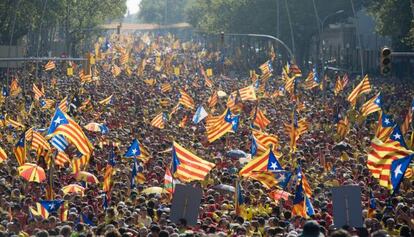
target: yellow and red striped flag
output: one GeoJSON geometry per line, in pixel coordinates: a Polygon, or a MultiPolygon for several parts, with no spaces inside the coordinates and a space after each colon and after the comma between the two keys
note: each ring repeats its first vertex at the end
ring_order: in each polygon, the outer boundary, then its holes
{"type": "Polygon", "coordinates": [[[270,124],[270,120],[268,120],[263,112],[257,107],[256,108],[253,121],[253,127],[258,127],[262,130],[263,130],[270,124]]]}
{"type": "Polygon", "coordinates": [[[247,175],[247,177],[255,180],[260,182],[266,189],[272,189],[272,188],[277,186],[279,182],[278,181],[273,173],[268,171],[264,171],[256,172],[258,171],[253,171],[247,175]]]}
{"type": "Polygon", "coordinates": [[[13,149],[14,153],[14,154],[19,165],[20,166],[24,164],[25,164],[26,160],[26,156],[25,141],[25,134],[23,133],[20,138],[16,145],[15,145],[13,149]]]}
{"type": "Polygon", "coordinates": [[[46,72],[47,71],[52,70],[56,68],[56,66],[54,62],[52,61],[48,61],[48,62],[44,67],[46,72]]]}
{"type": "Polygon", "coordinates": [[[239,90],[240,97],[242,101],[253,101],[257,100],[255,91],[253,85],[250,85],[250,86],[240,89],[239,90]]]}
{"type": "Polygon", "coordinates": [[[211,108],[215,107],[218,102],[218,95],[217,91],[214,91],[212,95],[208,98],[208,104],[210,108],[211,108]]]}
{"type": "Polygon", "coordinates": [[[188,116],[186,115],[185,115],[179,124],[180,129],[181,128],[184,128],[185,127],[188,120],[188,116]]]}
{"type": "Polygon", "coordinates": [[[350,94],[347,99],[350,102],[352,106],[355,106],[357,99],[359,96],[365,93],[369,93],[371,91],[371,87],[368,76],[366,75],[363,79],[354,89],[350,94]]]}
{"type": "Polygon", "coordinates": [[[120,75],[121,73],[121,68],[116,65],[113,65],[111,71],[114,77],[116,77],[120,75]]]}
{"type": "Polygon", "coordinates": [[[384,142],[389,138],[392,132],[395,125],[395,123],[390,115],[388,115],[381,111],[379,117],[378,123],[375,135],[377,138],[384,142]]]}
{"type": "Polygon", "coordinates": [[[5,151],[0,147],[0,163],[4,162],[8,157],[5,151]]]}
{"type": "Polygon", "coordinates": [[[39,89],[35,83],[33,83],[32,89],[34,94],[34,98],[37,100],[41,99],[40,98],[45,96],[45,93],[42,86],[42,90],[39,89]]]}
{"type": "Polygon", "coordinates": [[[252,130],[252,133],[255,138],[257,143],[262,145],[267,148],[271,147],[272,145],[273,149],[274,149],[278,147],[279,145],[279,139],[276,135],[272,134],[268,134],[257,130],[252,130]]]}
{"type": "Polygon", "coordinates": [[[361,106],[361,112],[362,116],[367,116],[370,114],[381,110],[382,104],[381,96],[379,92],[378,94],[369,100],[361,106]]]}
{"type": "Polygon", "coordinates": [[[63,112],[67,113],[68,111],[68,96],[66,96],[66,97],[62,99],[58,106],[59,109],[63,112]]]}
{"type": "Polygon", "coordinates": [[[215,164],[204,160],[187,150],[176,142],[173,142],[172,153],[173,158],[172,165],[172,172],[174,176],[184,182],[188,182],[192,181],[197,180],[201,181],[205,179],[205,176],[209,173],[211,169],[215,167],[215,164]]]}
{"type": "Polygon", "coordinates": [[[49,150],[50,150],[50,146],[46,138],[36,131],[32,131],[32,136],[30,137],[31,145],[31,149],[37,151],[38,149],[49,150]]]}
{"type": "Polygon", "coordinates": [[[90,74],[85,74],[85,72],[81,69],[80,73],[79,74],[80,79],[81,83],[85,83],[93,81],[92,80],[92,75],[90,74]]]}
{"type": "Polygon", "coordinates": [[[129,54],[125,52],[124,52],[122,53],[121,54],[121,55],[119,59],[120,65],[124,65],[124,64],[128,63],[129,59],[129,54]]]}
{"type": "Polygon", "coordinates": [[[29,207],[29,209],[32,215],[35,216],[40,216],[44,219],[47,219],[49,215],[49,213],[44,206],[40,204],[42,203],[36,202],[36,208],[32,207],[29,207]]]}
{"type": "Polygon", "coordinates": [[[156,116],[155,116],[151,122],[151,126],[161,129],[164,129],[165,125],[166,120],[167,122],[166,115],[162,112],[160,113],[156,116]]]}
{"type": "Polygon", "coordinates": [[[206,119],[206,129],[208,141],[211,143],[215,141],[220,138],[228,132],[232,130],[232,124],[229,117],[231,117],[231,113],[229,109],[226,109],[223,114],[219,116],[208,116],[206,119]]]}
{"type": "Polygon", "coordinates": [[[401,127],[401,131],[404,136],[408,131],[412,123],[413,116],[414,110],[414,99],[413,101],[410,108],[409,109],[403,123],[401,127]]]}
{"type": "Polygon", "coordinates": [[[172,89],[172,87],[170,83],[166,82],[167,83],[163,83],[161,86],[161,91],[164,93],[170,92],[172,89]]]}
{"type": "Polygon", "coordinates": [[[70,162],[70,158],[69,157],[66,153],[62,152],[58,152],[55,158],[55,164],[58,166],[63,167],[65,164],[70,162]]]}
{"type": "Polygon", "coordinates": [[[11,82],[10,89],[10,95],[13,96],[17,96],[21,91],[21,87],[19,85],[17,78],[13,78],[11,82]]]}
{"type": "Polygon", "coordinates": [[[181,89],[179,90],[180,94],[179,103],[180,103],[185,107],[190,109],[194,109],[195,106],[194,101],[183,89],[181,89]]]}
{"type": "Polygon", "coordinates": [[[340,137],[341,139],[345,138],[345,137],[349,131],[350,124],[348,119],[346,116],[345,118],[340,120],[337,124],[337,133],[340,137]]]}
{"type": "Polygon", "coordinates": [[[250,161],[239,171],[239,175],[244,177],[248,177],[252,172],[257,171],[268,171],[269,159],[269,157],[270,155],[274,155],[271,149],[269,148],[262,154],[258,156],[250,161]]]}

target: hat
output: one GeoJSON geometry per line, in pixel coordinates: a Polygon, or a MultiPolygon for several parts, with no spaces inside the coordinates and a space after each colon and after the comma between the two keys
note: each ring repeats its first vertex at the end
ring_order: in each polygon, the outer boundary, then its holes
{"type": "Polygon", "coordinates": [[[304,237],[324,237],[324,236],[320,231],[320,225],[315,221],[307,221],[304,226],[302,234],[299,236],[304,237]]]}

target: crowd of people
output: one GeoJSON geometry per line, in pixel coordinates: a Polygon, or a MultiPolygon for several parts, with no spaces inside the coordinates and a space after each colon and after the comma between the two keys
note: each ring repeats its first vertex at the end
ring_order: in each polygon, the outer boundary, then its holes
{"type": "MultiPolygon", "coordinates": [[[[55,62],[56,68],[38,73],[34,64],[14,70],[11,76],[18,84],[20,91],[5,85],[10,92],[2,96],[3,126],[0,133],[1,147],[9,157],[0,163],[0,236],[208,236],[414,236],[414,181],[409,175],[404,179],[399,192],[392,195],[371,176],[366,164],[371,140],[374,136],[379,115],[373,113],[364,121],[359,121],[346,97],[361,79],[351,76],[348,86],[338,95],[334,95],[336,74],[325,77],[324,86],[307,90],[300,84],[304,79],[298,78],[295,97],[287,93],[274,93],[284,86],[279,68],[274,68],[272,77],[267,81],[262,93],[257,92],[258,101],[239,101],[240,126],[237,132],[228,133],[215,142],[209,143],[206,136],[205,122],[194,124],[192,120],[195,110],[182,107],[175,113],[170,114],[179,99],[179,89],[183,89],[193,98],[195,105],[203,105],[210,115],[220,115],[227,107],[228,96],[219,96],[217,105],[209,107],[207,101],[214,91],[223,91],[227,94],[252,84],[252,79],[247,72],[239,72],[234,76],[227,76],[224,70],[220,75],[213,65],[210,78],[213,87],[206,86],[203,65],[222,62],[220,54],[203,50],[199,44],[192,42],[181,42],[173,36],[122,35],[101,39],[97,44],[96,62],[92,66],[92,81],[82,82],[77,74],[82,67],[71,64],[75,74],[67,76],[67,63],[55,62]],[[49,127],[56,108],[43,109],[32,90],[33,83],[44,89],[44,97],[59,102],[67,95],[70,103],[68,114],[81,126],[94,122],[105,124],[109,130],[108,134],[83,130],[93,145],[93,152],[88,161],[81,169],[95,175],[100,183],[85,183],[77,180],[70,161],[61,166],[48,163],[46,156],[54,156],[53,152],[43,153],[30,149],[30,141],[26,141],[26,161],[37,164],[46,170],[47,179],[41,183],[29,182],[19,175],[14,149],[22,133],[31,127],[41,130],[49,127]],[[299,216],[292,213],[296,185],[294,177],[284,190],[288,198],[277,198],[269,193],[281,187],[266,187],[256,180],[239,177],[238,173],[245,164],[240,159],[228,156],[228,152],[235,149],[250,153],[252,113],[257,105],[271,122],[263,131],[278,137],[277,157],[284,169],[295,173],[299,163],[312,191],[311,200],[314,210],[312,216],[299,216]],[[143,192],[149,187],[164,187],[166,169],[171,170],[171,147],[174,141],[215,165],[203,181],[189,181],[188,185],[201,187],[203,194],[196,226],[188,226],[185,220],[175,223],[170,220],[172,194],[163,189],[159,192],[143,192]],[[357,185],[362,189],[363,227],[334,226],[331,188],[342,185],[357,185]],[[285,123],[290,124],[293,104],[300,102],[303,107],[298,116],[307,120],[310,128],[298,139],[296,152],[290,152],[290,138],[285,129],[285,123]],[[139,160],[144,179],[131,186],[133,159],[123,157],[135,137],[149,151],[149,160],[139,160]],[[32,211],[38,201],[48,199],[47,191],[51,186],[56,200],[64,200],[67,205],[67,217],[63,219],[58,211],[50,213],[47,218],[32,211]],[[338,138],[335,118],[349,114],[352,126],[344,139],[338,138]],[[107,164],[112,152],[115,154],[111,190],[105,193],[102,188],[107,164]],[[163,129],[153,127],[150,122],[162,110],[170,115],[163,129]],[[84,193],[64,193],[61,188],[70,184],[85,185],[84,193]],[[233,186],[240,179],[241,192],[220,188],[233,186]],[[9,126],[7,118],[17,121],[25,127],[9,126]],[[347,143],[347,150],[337,149],[338,142],[347,143]],[[110,104],[97,103],[113,94],[110,104]],[[127,52],[128,60],[121,63],[122,52],[127,52]],[[170,84],[172,89],[164,92],[161,85],[170,84]],[[236,201],[240,194],[243,200],[242,208],[236,201]],[[114,65],[120,68],[121,72],[113,71],[114,65]],[[375,207],[369,204],[374,199],[375,207]]],[[[393,80],[370,77],[372,95],[381,90],[385,104],[383,109],[401,124],[414,96],[413,84],[393,80]]],[[[76,149],[72,146],[65,152],[74,160],[76,149]]]]}

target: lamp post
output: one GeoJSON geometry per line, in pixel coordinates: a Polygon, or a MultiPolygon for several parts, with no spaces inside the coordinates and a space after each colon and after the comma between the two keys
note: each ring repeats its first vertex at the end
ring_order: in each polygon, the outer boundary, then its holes
{"type": "Polygon", "coordinates": [[[327,20],[331,17],[342,13],[345,11],[343,10],[339,10],[335,12],[327,15],[321,22],[321,33],[320,38],[322,43],[321,52],[322,66],[322,70],[326,69],[325,68],[324,53],[323,40],[322,36],[324,32],[324,25],[327,20]]]}

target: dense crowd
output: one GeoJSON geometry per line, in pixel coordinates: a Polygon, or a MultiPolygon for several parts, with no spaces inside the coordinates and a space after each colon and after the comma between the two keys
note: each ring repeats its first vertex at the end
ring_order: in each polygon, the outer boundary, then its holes
{"type": "MultiPolygon", "coordinates": [[[[281,71],[277,67],[267,83],[263,97],[258,101],[243,102],[239,131],[228,134],[211,144],[207,142],[204,122],[196,124],[191,121],[195,111],[183,108],[171,115],[164,129],[153,128],[150,121],[161,111],[170,112],[177,103],[180,88],[185,89],[198,105],[203,105],[210,114],[219,115],[226,109],[227,97],[220,97],[216,108],[208,108],[207,101],[214,90],[221,90],[228,94],[253,83],[247,72],[239,72],[233,77],[220,75],[212,62],[221,63],[220,55],[203,51],[200,45],[188,43],[186,47],[171,37],[141,37],[125,36],[121,39],[101,40],[101,57],[92,68],[96,81],[81,84],[78,75],[66,76],[66,64],[57,62],[54,71],[42,71],[35,81],[34,64],[13,71],[12,77],[17,79],[22,91],[16,95],[2,96],[2,113],[30,128],[48,128],[55,109],[41,109],[33,97],[32,83],[42,84],[47,98],[59,101],[67,95],[74,104],[68,113],[76,122],[83,126],[90,122],[104,123],[110,129],[108,134],[84,131],[95,148],[84,170],[96,175],[100,184],[87,184],[84,194],[64,194],[60,189],[68,184],[80,183],[72,173],[72,167],[67,164],[62,167],[56,165],[51,178],[56,199],[66,200],[68,204],[67,220],[62,221],[58,212],[49,214],[48,218],[34,215],[30,210],[40,200],[46,199],[46,186],[50,177],[42,183],[28,182],[18,175],[17,162],[13,154],[13,148],[24,130],[5,125],[1,129],[1,146],[9,157],[0,164],[0,236],[182,236],[414,236],[414,181],[409,177],[403,180],[400,191],[393,196],[372,177],[366,165],[367,155],[378,118],[374,113],[364,122],[357,121],[356,116],[350,116],[351,128],[344,140],[349,145],[346,151],[335,147],[341,140],[337,137],[335,117],[339,114],[355,114],[345,97],[360,80],[350,75],[350,84],[336,97],[333,92],[336,76],[330,72],[324,87],[307,90],[298,85],[296,99],[305,105],[299,116],[310,123],[309,131],[303,134],[297,142],[297,152],[289,153],[289,137],[283,124],[291,122],[292,98],[287,92],[282,96],[269,96],[285,84],[280,77],[281,71]],[[244,163],[226,155],[231,150],[250,152],[251,114],[258,103],[271,122],[265,132],[279,136],[278,160],[286,170],[294,172],[299,162],[312,190],[311,201],[316,213],[308,218],[292,215],[295,187],[294,178],[285,189],[288,199],[275,199],[270,190],[257,181],[250,179],[241,179],[241,193],[244,200],[243,215],[236,213],[235,191],[217,188],[221,184],[233,186],[244,163]],[[216,164],[204,181],[190,181],[190,185],[201,187],[203,194],[196,226],[187,226],[185,220],[177,223],[170,222],[171,196],[168,192],[142,193],[147,187],[163,187],[165,171],[171,166],[171,147],[174,140],[204,159],[216,164]],[[343,185],[357,185],[361,187],[364,227],[334,227],[330,188],[343,185]],[[134,137],[150,152],[150,161],[141,163],[145,180],[131,189],[132,159],[125,158],[124,154],[134,137]],[[115,172],[110,198],[101,191],[105,170],[111,151],[115,152],[115,172]],[[129,62],[131,74],[124,67],[120,75],[115,76],[108,66],[119,64],[117,48],[130,48],[129,62]],[[171,64],[181,69],[179,74],[156,69],[156,56],[174,55],[171,64]],[[200,64],[213,64],[213,88],[207,87],[200,72],[200,64]],[[369,213],[370,191],[374,196],[376,204],[375,211],[369,213]],[[97,102],[113,94],[113,103],[103,106],[97,102]],[[172,85],[171,92],[162,92],[160,86],[164,82],[172,85]],[[186,115],[190,119],[182,126],[178,126],[186,115]],[[88,99],[91,103],[83,109],[78,109],[88,99]],[[147,61],[143,71],[138,72],[143,60],[147,61]],[[147,79],[156,79],[156,85],[149,84],[147,79]],[[168,100],[169,104],[161,104],[160,100],[168,100]]],[[[374,91],[382,91],[385,110],[401,124],[414,95],[413,83],[369,77],[374,91]]],[[[44,155],[38,156],[34,150],[27,149],[27,160],[48,170],[44,155]]],[[[67,151],[69,157],[75,156],[76,151],[73,147],[67,151]]]]}

